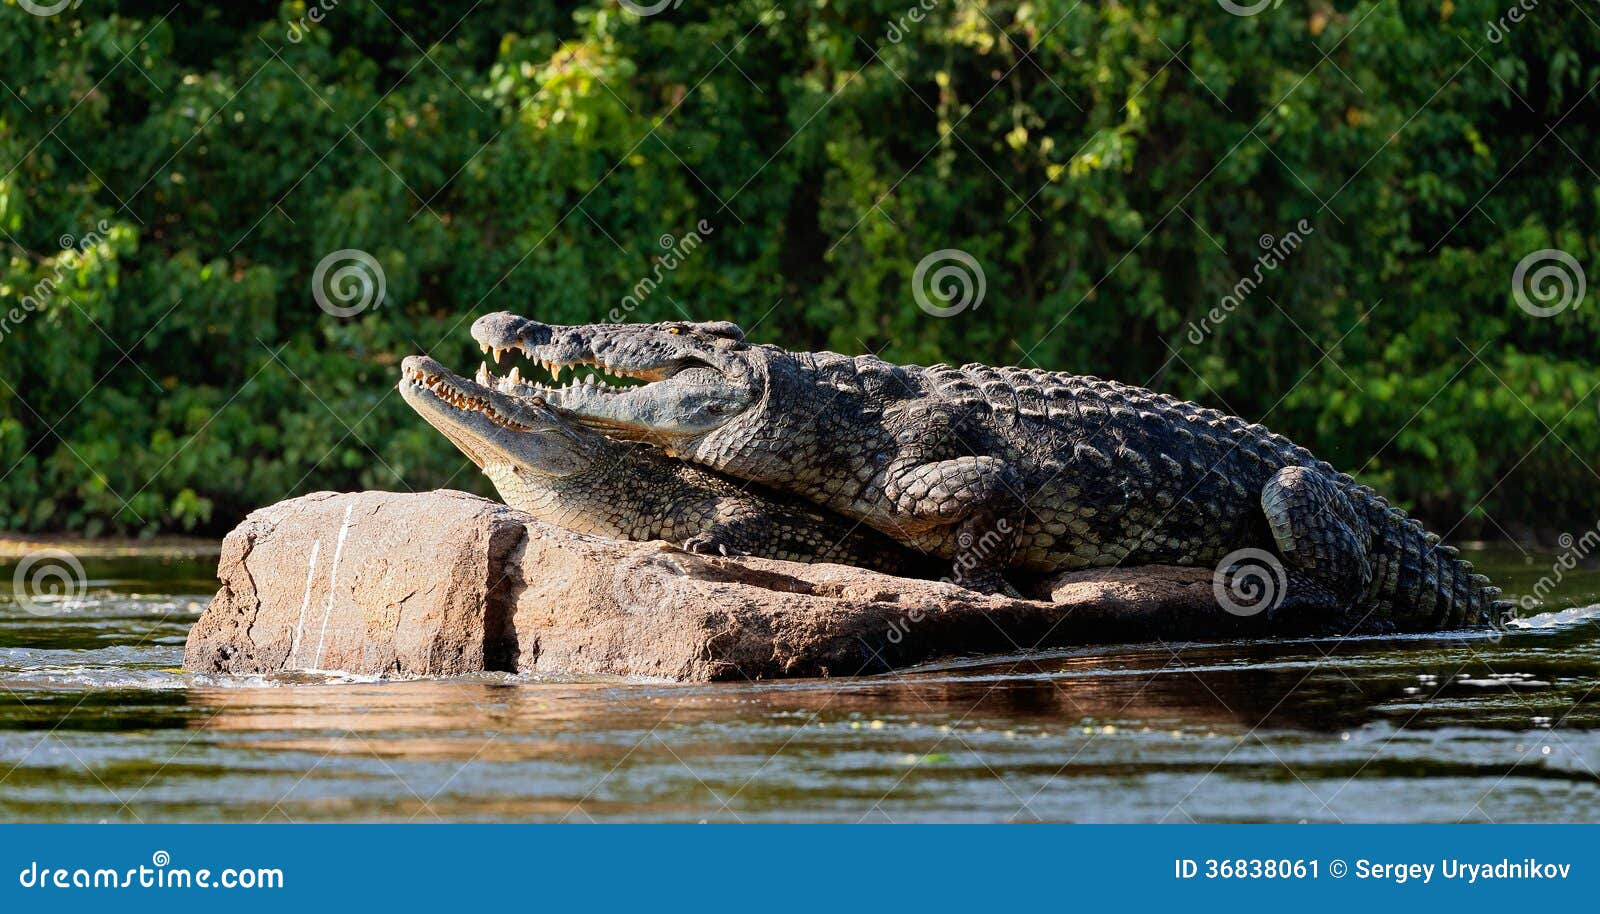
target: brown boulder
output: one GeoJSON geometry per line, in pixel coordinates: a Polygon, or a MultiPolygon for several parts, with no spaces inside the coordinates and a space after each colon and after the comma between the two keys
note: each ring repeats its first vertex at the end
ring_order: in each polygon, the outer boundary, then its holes
{"type": "Polygon", "coordinates": [[[689,681],[880,672],[941,656],[1002,652],[1110,640],[1154,640],[1237,632],[1251,623],[1219,611],[1212,595],[1211,569],[1161,567],[1077,572],[1046,583],[1051,601],[986,596],[941,582],[897,578],[852,567],[692,555],[662,543],[620,542],[569,532],[497,503],[453,490],[423,493],[315,493],[255,511],[224,540],[219,567],[222,588],[189,635],[184,664],[191,671],[251,674],[312,669],[387,676],[450,676],[486,671],[644,676],[689,681]]]}

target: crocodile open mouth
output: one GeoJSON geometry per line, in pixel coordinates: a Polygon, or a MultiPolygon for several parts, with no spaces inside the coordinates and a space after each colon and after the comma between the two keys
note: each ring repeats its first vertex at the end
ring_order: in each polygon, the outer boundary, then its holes
{"type": "Polygon", "coordinates": [[[541,324],[504,311],[478,318],[471,333],[490,360],[478,371],[478,383],[520,398],[540,397],[561,415],[615,439],[645,441],[662,446],[704,436],[727,425],[755,402],[756,386],[748,365],[735,354],[740,344],[732,335],[738,328],[716,324],[596,325],[569,327],[541,324]],[[509,364],[503,379],[494,373],[509,364]],[[574,375],[563,384],[568,370],[574,375]]]}
{"type": "Polygon", "coordinates": [[[429,395],[460,411],[479,414],[495,425],[514,431],[531,432],[536,428],[520,422],[496,408],[490,397],[495,393],[510,393],[510,391],[493,391],[490,385],[472,382],[447,372],[435,372],[408,359],[402,369],[402,383],[417,392],[429,395]]]}
{"type": "Polygon", "coordinates": [[[476,379],[478,383],[512,395],[549,397],[558,404],[563,394],[616,395],[658,382],[670,380],[683,372],[693,369],[713,369],[708,363],[689,357],[675,359],[666,364],[644,368],[625,366],[601,357],[588,355],[562,360],[542,357],[539,347],[518,343],[501,346],[480,342],[481,349],[493,361],[493,368],[488,361],[480,366],[476,379]],[[570,380],[563,385],[561,377],[569,372],[570,380]],[[504,366],[509,369],[502,375],[495,373],[504,366]]]}

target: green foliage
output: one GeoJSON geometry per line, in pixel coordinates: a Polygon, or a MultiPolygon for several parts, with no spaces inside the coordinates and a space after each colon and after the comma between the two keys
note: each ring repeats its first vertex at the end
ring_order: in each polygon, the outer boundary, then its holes
{"type": "Polygon", "coordinates": [[[1312,0],[1238,17],[1207,0],[923,0],[844,0],[689,2],[643,19],[608,2],[468,6],[415,0],[259,3],[96,3],[39,18],[7,0],[0,10],[0,302],[0,522],[15,529],[223,530],[252,507],[313,488],[483,486],[457,454],[392,395],[399,358],[420,350],[470,370],[477,354],[464,330],[475,315],[508,308],[556,322],[602,321],[702,219],[714,230],[627,317],[737,319],[762,340],[895,358],[1033,364],[1141,383],[1264,421],[1449,527],[1587,520],[1597,517],[1597,293],[1549,318],[1531,317],[1512,298],[1512,272],[1528,253],[1559,247],[1600,278],[1599,112],[1600,33],[1579,4],[1544,2],[1493,36],[1511,0],[1312,0]],[[950,247],[975,257],[988,283],[982,305],[939,320],[916,306],[911,277],[924,255],[950,247]],[[384,301],[348,319],[324,314],[311,293],[317,263],[340,248],[367,251],[384,270],[384,301]],[[1258,269],[1262,235],[1282,240],[1304,220],[1310,231],[1216,322],[1207,316],[1258,269]]]}

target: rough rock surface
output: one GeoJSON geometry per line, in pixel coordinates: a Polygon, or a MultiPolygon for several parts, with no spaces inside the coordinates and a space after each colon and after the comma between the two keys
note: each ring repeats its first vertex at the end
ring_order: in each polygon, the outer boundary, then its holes
{"type": "Polygon", "coordinates": [[[1212,596],[1211,569],[1160,567],[1075,572],[1042,584],[1050,601],[987,596],[945,583],[898,578],[851,567],[691,555],[661,543],[627,543],[573,533],[486,499],[448,490],[424,493],[315,493],[255,511],[225,539],[219,564],[220,591],[189,634],[184,665],[192,671],[247,674],[316,670],[391,676],[445,676],[487,671],[645,676],[687,681],[874,673],[934,658],[1113,640],[1150,640],[1251,632],[1265,623],[1223,613],[1212,596]]]}

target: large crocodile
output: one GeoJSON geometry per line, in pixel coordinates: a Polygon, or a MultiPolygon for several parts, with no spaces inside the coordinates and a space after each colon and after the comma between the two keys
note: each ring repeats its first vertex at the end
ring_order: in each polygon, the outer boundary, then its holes
{"type": "Polygon", "coordinates": [[[502,393],[483,372],[475,382],[456,375],[431,358],[414,356],[404,359],[399,389],[406,402],[447,438],[489,477],[507,505],[568,529],[610,538],[640,541],[666,540],[694,552],[747,554],[792,561],[850,564],[899,575],[916,575],[932,571],[931,561],[864,525],[833,516],[802,500],[763,493],[690,464],[668,458],[649,446],[616,442],[556,414],[535,398],[519,398],[502,393]]]}
{"type": "Polygon", "coordinates": [[[514,349],[559,378],[565,368],[585,365],[645,384],[619,387],[593,377],[559,387],[519,380],[506,389],[520,395],[535,395],[616,437],[646,441],[689,461],[798,495],[875,527],[907,545],[954,561],[957,579],[980,590],[996,590],[1008,568],[1042,573],[1087,567],[1165,563],[1219,566],[1219,578],[1251,599],[1251,611],[1320,613],[1340,624],[1398,618],[1397,627],[1424,629],[1496,622],[1508,607],[1497,588],[1401,510],[1303,448],[1257,424],[1152,391],[1102,379],[1025,368],[901,366],[868,356],[797,352],[747,342],[738,326],[723,321],[556,327],[503,312],[479,318],[472,334],[495,359],[514,349]]]}

